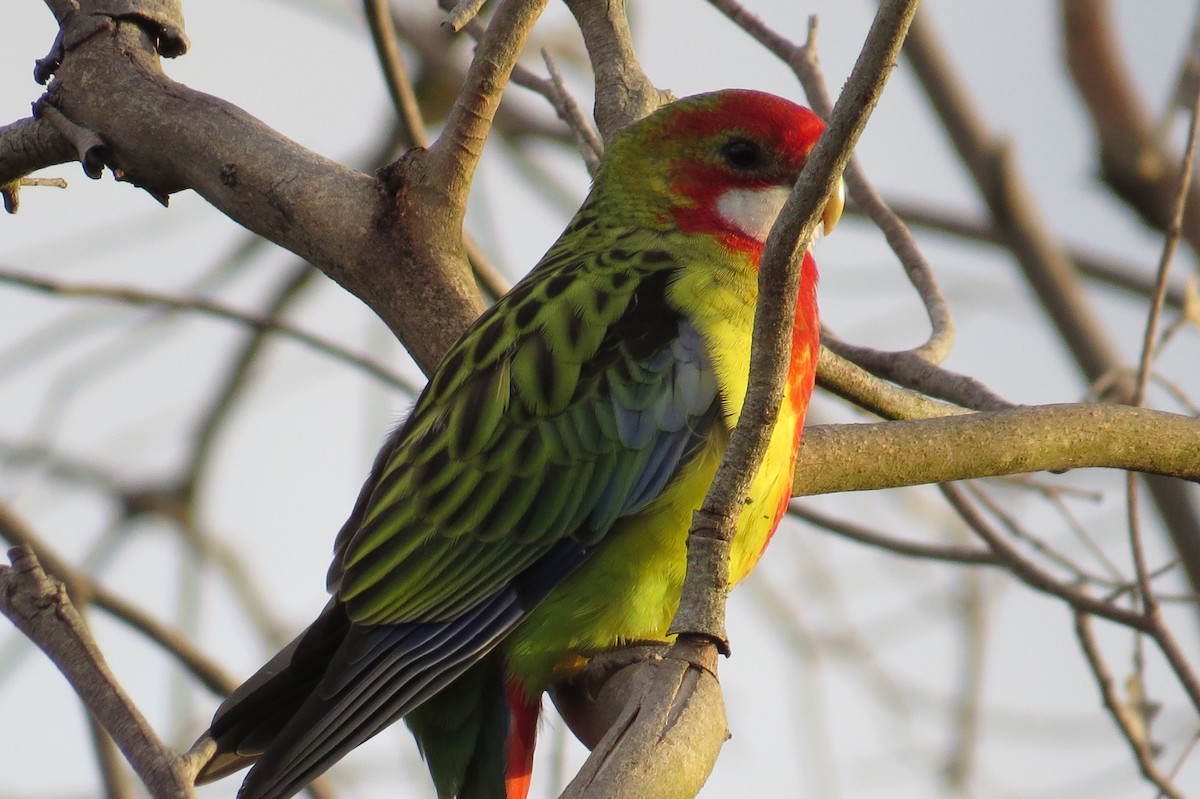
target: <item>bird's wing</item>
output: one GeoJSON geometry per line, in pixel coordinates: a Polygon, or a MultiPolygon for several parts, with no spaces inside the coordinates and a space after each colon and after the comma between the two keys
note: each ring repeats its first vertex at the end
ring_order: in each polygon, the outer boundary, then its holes
{"type": "Polygon", "coordinates": [[[665,301],[671,262],[663,252],[618,250],[608,269],[577,270],[569,259],[533,274],[490,312],[451,350],[375,474],[353,518],[340,536],[330,584],[354,622],[369,625],[452,621],[508,587],[517,590],[527,608],[583,560],[619,520],[652,502],[708,435],[717,406],[717,385],[709,357],[699,333],[665,301]]]}
{"type": "Polygon", "coordinates": [[[618,520],[648,506],[706,441],[719,417],[718,388],[700,333],[665,302],[673,264],[665,252],[616,248],[606,250],[607,268],[581,271],[567,255],[553,249],[541,266],[490,311],[451,349],[410,416],[379,460],[338,540],[329,582],[336,603],[328,612],[344,612],[350,621],[337,651],[322,655],[301,643],[286,667],[313,676],[309,696],[268,746],[243,787],[245,797],[287,797],[357,745],[412,710],[483,658],[547,593],[575,570],[603,541],[618,520]]]}

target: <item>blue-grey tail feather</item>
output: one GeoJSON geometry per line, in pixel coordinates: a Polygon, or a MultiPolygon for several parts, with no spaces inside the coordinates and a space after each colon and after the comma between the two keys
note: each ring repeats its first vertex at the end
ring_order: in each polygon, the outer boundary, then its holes
{"type": "Polygon", "coordinates": [[[249,773],[239,794],[240,799],[287,799],[354,748],[418,706],[461,675],[490,651],[524,613],[514,592],[506,591],[452,622],[368,628],[350,626],[346,637],[330,661],[324,678],[281,730],[249,773]]]}
{"type": "MultiPolygon", "coordinates": [[[[209,734],[217,743],[221,765],[201,778],[215,779],[256,759],[239,793],[240,799],[287,799],[354,748],[426,702],[482,661],[519,621],[590,554],[591,548],[570,540],[559,542],[509,586],[449,621],[370,626],[352,624],[341,604],[332,601],[315,623],[230,696],[216,714],[209,734]],[[226,757],[229,752],[245,757],[226,757]]],[[[486,709],[485,724],[507,724],[507,710],[486,709]]],[[[494,700],[504,704],[502,687],[494,700]]]]}

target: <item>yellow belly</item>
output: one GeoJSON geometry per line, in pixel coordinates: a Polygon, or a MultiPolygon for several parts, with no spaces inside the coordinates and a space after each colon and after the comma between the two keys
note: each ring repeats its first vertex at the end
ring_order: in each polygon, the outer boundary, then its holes
{"type": "MultiPolygon", "coordinates": [[[[694,510],[702,503],[727,442],[724,430],[716,435],[660,497],[640,513],[620,521],[600,551],[558,587],[522,622],[505,644],[509,674],[533,693],[538,693],[555,678],[569,676],[590,656],[630,641],[667,640],[666,631],[677,609],[686,566],[686,541],[694,510]]],[[[767,457],[751,489],[751,500],[742,512],[730,559],[731,585],[741,581],[755,565],[772,533],[778,508],[790,493],[794,438],[789,425],[778,425],[769,447],[767,457]]]]}

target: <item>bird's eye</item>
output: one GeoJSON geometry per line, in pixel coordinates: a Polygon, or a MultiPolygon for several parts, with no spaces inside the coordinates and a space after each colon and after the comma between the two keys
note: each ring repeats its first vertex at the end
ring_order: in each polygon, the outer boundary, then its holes
{"type": "Polygon", "coordinates": [[[739,170],[751,170],[759,167],[763,164],[764,156],[761,148],[756,142],[746,139],[739,138],[727,142],[721,146],[719,151],[722,158],[732,167],[739,170]]]}

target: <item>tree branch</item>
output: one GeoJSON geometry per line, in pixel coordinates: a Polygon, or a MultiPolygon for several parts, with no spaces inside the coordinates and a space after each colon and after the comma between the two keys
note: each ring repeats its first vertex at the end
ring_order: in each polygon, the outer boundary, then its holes
{"type": "Polygon", "coordinates": [[[1153,757],[1147,729],[1121,700],[1115,686],[1115,681],[1100,652],[1091,623],[1089,614],[1077,610],[1074,615],[1076,635],[1094,676],[1104,704],[1122,735],[1126,740],[1144,777],[1159,789],[1160,795],[1173,799],[1184,799],[1184,795],[1178,791],[1167,776],[1161,772],[1153,757]]]}
{"type": "Polygon", "coordinates": [[[412,394],[417,393],[417,388],[400,375],[373,361],[350,351],[338,344],[298,328],[272,316],[259,316],[237,310],[216,302],[198,297],[178,297],[137,289],[103,285],[65,283],[10,271],[0,271],[0,284],[6,284],[57,297],[94,299],[122,303],[136,307],[149,307],[202,314],[243,325],[261,333],[276,333],[323,354],[334,360],[359,369],[385,384],[412,394]]]}
{"type": "Polygon", "coordinates": [[[189,763],[160,742],[150,726],[115,680],[85,624],[73,607],[62,584],[45,574],[32,550],[17,546],[9,552],[12,567],[0,566],[0,609],[22,632],[39,646],[63,673],[89,710],[104,726],[154,797],[188,799],[194,796],[189,763]]]}
{"type": "MultiPolygon", "coordinates": [[[[903,372],[910,365],[941,363],[947,356],[954,342],[954,327],[949,309],[932,269],[901,219],[888,207],[868,180],[856,158],[851,158],[844,173],[849,199],[872,219],[897,257],[926,309],[931,326],[931,334],[924,344],[905,353],[892,353],[838,343],[840,353],[875,373],[879,364],[892,363],[891,370],[903,372]]],[[[824,118],[829,116],[833,107],[818,60],[815,44],[817,29],[816,17],[809,20],[809,44],[798,46],[769,27],[735,0],[709,0],[711,4],[788,65],[800,81],[815,112],[824,118]]]]}
{"type": "MultiPolygon", "coordinates": [[[[1169,153],[1124,62],[1113,26],[1111,4],[1105,0],[1061,0],[1060,9],[1065,62],[1079,95],[1092,119],[1100,176],[1115,196],[1127,204],[1146,224],[1159,231],[1167,232],[1173,215],[1173,199],[1181,179],[1178,159],[1169,153]]],[[[1200,253],[1200,190],[1187,191],[1183,233],[1193,251],[1200,253]]]]}
{"type": "Polygon", "coordinates": [[[447,119],[442,133],[429,149],[430,168],[444,180],[451,219],[460,229],[473,174],[500,102],[501,94],[507,83],[526,40],[546,4],[546,0],[503,0],[493,15],[487,29],[477,48],[463,86],[447,119]]]}
{"type": "Polygon", "coordinates": [[[38,553],[38,570],[44,564],[50,570],[53,579],[63,583],[75,602],[80,605],[94,605],[138,631],[171,655],[213,693],[219,696],[228,695],[238,683],[223,669],[185,639],[137,606],[111,593],[82,572],[72,568],[30,531],[5,503],[0,503],[0,537],[18,549],[38,553]]]}
{"type": "MultiPolygon", "coordinates": [[[[689,751],[688,785],[700,786],[713,766],[724,736],[709,736],[703,750],[695,743],[681,745],[696,733],[669,716],[652,718],[637,715],[636,708],[649,706],[675,708],[678,681],[690,675],[693,682],[715,686],[715,650],[729,651],[724,622],[724,600],[728,587],[728,552],[738,516],[776,419],[783,392],[799,278],[799,263],[849,155],[882,91],[916,5],[916,0],[887,0],[877,15],[845,92],[769,236],[761,262],[748,392],[729,446],[714,481],[689,531],[687,572],[678,611],[669,630],[679,636],[666,658],[685,663],[679,669],[635,685],[624,700],[634,714],[611,726],[576,781],[587,780],[587,796],[662,796],[662,781],[680,772],[662,772],[662,751],[689,751]],[[610,770],[602,781],[590,782],[590,775],[603,772],[603,763],[655,764],[652,777],[640,766],[610,770]],[[625,724],[638,720],[631,732],[625,724]]],[[[718,690],[687,719],[693,727],[697,722],[711,730],[725,719],[718,690]]]]}
{"type": "Polygon", "coordinates": [[[0,128],[0,185],[6,185],[39,169],[77,159],[77,152],[73,142],[54,124],[44,117],[22,119],[0,128]]]}
{"type": "Polygon", "coordinates": [[[932,419],[848,425],[807,427],[797,458],[793,496],[896,487],[1046,470],[1053,471],[1093,467],[1116,468],[1200,480],[1200,420],[1185,416],[1118,405],[1096,404],[1066,404],[1018,408],[932,419]]]}
{"type": "Polygon", "coordinates": [[[625,0],[564,0],[577,21],[591,61],[595,87],[595,101],[594,116],[605,143],[634,121],[642,118],[675,97],[670,93],[655,88],[643,70],[635,52],[625,7],[625,0]]]}
{"type": "MultiPolygon", "coordinates": [[[[1010,149],[990,132],[949,61],[927,19],[919,13],[904,51],[932,105],[988,207],[995,228],[1015,258],[1089,384],[1118,375],[1107,395],[1124,401],[1132,394],[1133,380],[1125,375],[1125,362],[1084,291],[1078,273],[1046,225],[1015,166],[1010,149]]],[[[1169,479],[1147,478],[1157,508],[1186,567],[1193,588],[1200,588],[1200,516],[1183,486],[1169,479]]]]}

